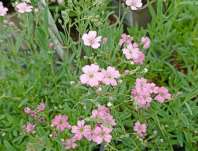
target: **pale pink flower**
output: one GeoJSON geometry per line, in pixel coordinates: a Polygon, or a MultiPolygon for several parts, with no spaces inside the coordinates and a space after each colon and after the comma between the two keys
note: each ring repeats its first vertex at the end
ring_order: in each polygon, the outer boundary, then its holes
{"type": "Polygon", "coordinates": [[[133,45],[133,48],[139,48],[139,47],[138,43],[135,42],[131,45],[133,45]]]}
{"type": "Polygon", "coordinates": [[[77,139],[75,140],[80,140],[84,137],[90,141],[92,137],[92,133],[91,126],[87,125],[85,125],[85,121],[83,120],[79,121],[78,120],[77,126],[72,126],[72,133],[76,135],[73,136],[77,139]]]}
{"type": "Polygon", "coordinates": [[[94,130],[93,131],[93,136],[92,138],[95,143],[100,144],[104,142],[104,143],[108,143],[111,142],[112,137],[111,135],[112,129],[110,128],[105,127],[102,125],[100,126],[96,126],[94,130]]]}
{"type": "Polygon", "coordinates": [[[35,125],[31,123],[27,123],[26,126],[25,124],[23,128],[25,132],[31,134],[29,133],[33,133],[35,129],[35,125]]]}
{"type": "Polygon", "coordinates": [[[124,45],[128,45],[132,43],[133,37],[131,37],[131,36],[124,33],[123,35],[122,33],[119,43],[120,46],[124,45]]]}
{"type": "Polygon", "coordinates": [[[34,111],[32,111],[29,115],[35,118],[37,115],[38,114],[34,111]]]}
{"type": "Polygon", "coordinates": [[[145,57],[143,52],[140,51],[136,44],[135,43],[135,47],[134,48],[133,44],[128,44],[126,48],[123,48],[123,53],[128,60],[132,60],[135,64],[143,64],[144,60],[145,57]]]}
{"type": "Polygon", "coordinates": [[[139,137],[144,138],[146,134],[147,130],[147,127],[145,123],[142,123],[142,124],[138,121],[137,121],[134,126],[133,128],[136,133],[139,137]]]}
{"type": "Polygon", "coordinates": [[[30,114],[32,111],[29,107],[25,107],[24,110],[24,111],[26,114],[30,114]]]}
{"type": "Polygon", "coordinates": [[[110,126],[114,126],[116,125],[115,121],[113,117],[110,113],[109,109],[107,107],[103,106],[99,106],[97,109],[92,111],[92,113],[91,118],[95,120],[95,121],[104,125],[110,126]]]}
{"type": "Polygon", "coordinates": [[[126,0],[126,5],[128,6],[133,10],[137,10],[141,8],[143,4],[142,1],[143,0],[126,0]]]}
{"type": "Polygon", "coordinates": [[[138,106],[142,108],[146,108],[149,107],[152,101],[152,100],[151,96],[143,93],[141,94],[136,92],[138,91],[136,89],[132,89],[132,94],[134,98],[134,99],[138,106]]]}
{"type": "Polygon", "coordinates": [[[53,118],[55,119],[52,119],[52,126],[56,127],[58,130],[63,131],[66,129],[70,129],[71,127],[68,122],[68,117],[65,115],[57,115],[53,118]]]}
{"type": "Polygon", "coordinates": [[[134,48],[132,52],[132,59],[135,64],[143,64],[144,62],[145,57],[144,53],[139,50],[136,48],[134,48]]]}
{"type": "Polygon", "coordinates": [[[24,110],[25,113],[30,116],[35,118],[37,115],[37,113],[28,107],[25,107],[24,110]]]}
{"type": "Polygon", "coordinates": [[[72,138],[68,139],[61,143],[64,145],[64,148],[70,150],[71,149],[75,149],[77,147],[76,140],[73,136],[72,138]]]}
{"type": "Polygon", "coordinates": [[[135,87],[136,88],[132,89],[131,93],[134,98],[135,101],[139,107],[144,108],[149,107],[152,100],[151,95],[154,91],[155,85],[151,84],[153,83],[148,83],[146,79],[142,78],[138,78],[140,79],[136,79],[136,82],[135,87]]]}
{"type": "Polygon", "coordinates": [[[147,49],[151,46],[150,45],[151,42],[149,37],[145,36],[146,37],[142,37],[141,40],[141,44],[143,44],[143,48],[146,49],[147,49]]]}
{"type": "Polygon", "coordinates": [[[32,12],[33,7],[29,4],[28,4],[25,2],[20,2],[22,3],[18,3],[16,6],[16,11],[20,13],[25,13],[32,12]]]}
{"type": "Polygon", "coordinates": [[[170,99],[171,98],[171,94],[169,93],[167,88],[163,87],[158,87],[157,92],[157,96],[155,97],[155,101],[156,100],[161,103],[165,102],[165,101],[170,99]]]}
{"type": "Polygon", "coordinates": [[[5,16],[7,14],[8,10],[8,8],[4,7],[2,2],[0,2],[0,16],[5,16]]]}
{"type": "Polygon", "coordinates": [[[155,96],[155,100],[156,100],[161,103],[162,103],[171,98],[171,95],[166,88],[162,87],[159,87],[155,85],[155,84],[151,82],[149,83],[146,79],[142,78],[137,78],[139,79],[136,79],[135,87],[132,89],[131,93],[134,99],[134,100],[139,107],[144,108],[149,107],[152,100],[155,96]]]}
{"type": "Polygon", "coordinates": [[[147,83],[147,89],[151,92],[149,93],[156,94],[158,93],[158,86],[155,85],[157,84],[150,82],[152,83],[147,83]]]}
{"type": "Polygon", "coordinates": [[[150,93],[150,86],[149,88],[148,81],[146,79],[142,78],[137,78],[139,79],[136,79],[135,87],[137,91],[137,93],[143,93],[149,95],[150,93]]]}
{"type": "Polygon", "coordinates": [[[45,103],[41,102],[37,107],[37,112],[43,112],[44,111],[46,106],[45,103]]]}
{"type": "Polygon", "coordinates": [[[94,49],[96,49],[100,47],[100,43],[102,39],[102,37],[100,36],[97,37],[97,32],[95,31],[89,31],[88,33],[84,33],[82,37],[82,39],[84,43],[84,45],[92,47],[94,49]]]}
{"type": "Polygon", "coordinates": [[[99,66],[95,64],[90,64],[92,65],[87,65],[82,68],[82,70],[84,74],[83,73],[80,77],[80,80],[82,84],[85,84],[92,87],[97,86],[98,86],[101,81],[103,77],[103,75],[100,71],[100,70],[99,66]]]}
{"type": "Polygon", "coordinates": [[[117,84],[117,80],[120,76],[120,74],[118,70],[117,70],[113,67],[109,66],[108,68],[107,66],[107,70],[102,70],[103,77],[102,82],[107,85],[109,85],[116,86],[117,84]]]}

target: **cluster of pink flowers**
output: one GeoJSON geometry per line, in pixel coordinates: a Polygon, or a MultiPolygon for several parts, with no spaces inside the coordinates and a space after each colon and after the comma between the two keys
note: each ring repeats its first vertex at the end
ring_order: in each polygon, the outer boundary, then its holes
{"type": "Polygon", "coordinates": [[[93,119],[97,124],[94,130],[93,129],[93,134],[92,139],[95,143],[100,144],[103,142],[109,143],[110,142],[112,138],[111,134],[112,130],[112,127],[116,125],[116,123],[113,117],[110,113],[110,111],[107,107],[103,106],[99,106],[97,109],[92,111],[91,119],[93,119]]]}
{"type": "MultiPolygon", "coordinates": [[[[38,122],[43,122],[44,117],[40,116],[39,113],[44,112],[46,107],[45,103],[42,102],[38,105],[37,106],[35,110],[30,109],[32,108],[26,107],[24,108],[24,112],[29,116],[36,120],[40,121],[38,122]]],[[[31,123],[27,123],[27,124],[23,126],[24,131],[27,133],[33,133],[34,129],[35,129],[36,125],[31,123]]]]}
{"type": "Polygon", "coordinates": [[[62,143],[64,147],[64,148],[69,150],[70,149],[75,149],[77,146],[76,142],[77,140],[73,137],[71,138],[66,140],[62,142],[62,143]]]}
{"type": "Polygon", "coordinates": [[[104,142],[104,143],[108,143],[111,142],[112,136],[111,137],[112,128],[106,127],[102,125],[98,125],[98,127],[97,125],[93,131],[93,136],[92,138],[95,143],[100,144],[104,142]]]}
{"type": "Polygon", "coordinates": [[[4,7],[2,2],[0,0],[0,16],[5,16],[7,14],[8,8],[4,7]]]}
{"type": "Polygon", "coordinates": [[[68,117],[65,115],[57,115],[53,118],[52,122],[52,126],[55,127],[62,132],[63,131],[66,129],[70,129],[71,127],[69,123],[68,122],[68,117]]]}
{"type": "Polygon", "coordinates": [[[139,137],[144,138],[146,134],[147,129],[147,125],[144,123],[141,124],[138,120],[134,125],[133,129],[139,137]]]}
{"type": "MultiPolygon", "coordinates": [[[[18,3],[15,8],[17,12],[22,13],[27,13],[32,12],[33,6],[30,6],[32,5],[25,3],[27,2],[20,2],[22,3],[18,3]]],[[[4,7],[2,2],[0,0],[0,16],[5,16],[7,14],[8,10],[8,8],[4,7]]]]}
{"type": "Polygon", "coordinates": [[[114,126],[116,125],[115,120],[114,121],[112,114],[111,116],[110,111],[107,107],[103,106],[98,107],[95,111],[94,109],[92,112],[91,118],[93,119],[98,123],[100,123],[104,125],[110,126],[114,126]]]}
{"type": "Polygon", "coordinates": [[[140,9],[143,5],[142,0],[126,0],[126,2],[125,2],[127,6],[128,6],[132,9],[130,10],[136,10],[140,9]]]}
{"type": "Polygon", "coordinates": [[[131,43],[133,39],[133,37],[131,37],[131,36],[124,33],[125,34],[122,34],[119,42],[119,46],[127,45],[131,44],[131,43]]]}
{"type": "Polygon", "coordinates": [[[44,111],[46,106],[44,102],[41,102],[36,108],[35,110],[30,109],[32,108],[26,107],[24,108],[24,112],[28,115],[34,117],[36,117],[39,112],[43,112],[44,111]]]}
{"type": "Polygon", "coordinates": [[[95,49],[99,48],[101,44],[102,38],[101,36],[97,36],[97,32],[95,31],[89,31],[88,33],[84,33],[82,37],[82,39],[84,43],[84,45],[92,47],[94,49],[95,49]]]}
{"type": "Polygon", "coordinates": [[[109,66],[106,70],[102,69],[97,65],[95,64],[90,64],[92,65],[87,65],[82,68],[83,73],[80,77],[80,80],[82,84],[85,84],[92,87],[95,87],[102,83],[106,85],[116,86],[117,84],[117,80],[120,76],[119,70],[118,72],[114,67],[109,66]]]}
{"type": "Polygon", "coordinates": [[[117,125],[116,124],[115,121],[110,113],[110,111],[107,107],[103,106],[99,106],[97,109],[92,111],[92,114],[90,118],[91,119],[94,121],[95,125],[96,126],[93,126],[86,124],[85,120],[79,120],[76,125],[70,127],[67,121],[67,118],[64,117],[64,122],[60,122],[60,120],[59,119],[56,123],[54,119],[52,120],[52,124],[53,124],[60,128],[63,127],[63,129],[68,128],[66,129],[71,129],[71,131],[73,135],[72,137],[67,139],[62,142],[65,148],[68,149],[73,149],[77,147],[77,141],[79,141],[82,139],[86,139],[89,141],[95,142],[95,143],[99,144],[104,143],[108,143],[110,142],[112,138],[111,134],[113,126],[117,125]]]}
{"type": "Polygon", "coordinates": [[[123,53],[128,60],[132,60],[135,64],[143,64],[144,60],[145,57],[143,52],[140,51],[136,44],[132,44],[132,43],[128,45],[127,46],[127,47],[122,49],[123,53]]]}
{"type": "Polygon", "coordinates": [[[81,121],[78,121],[76,126],[72,126],[72,133],[74,134],[74,138],[76,138],[76,140],[81,140],[83,137],[90,141],[92,140],[92,133],[91,126],[89,125],[85,125],[85,121],[83,120],[79,120],[81,121]]]}
{"type": "MultiPolygon", "coordinates": [[[[127,59],[132,61],[136,64],[143,64],[145,57],[144,53],[141,51],[140,50],[139,46],[135,41],[134,43],[133,38],[128,35],[124,34],[122,34],[119,43],[120,46],[124,46],[123,47],[122,51],[125,56],[127,59]]],[[[140,45],[142,45],[144,49],[148,49],[150,46],[150,39],[147,37],[142,37],[141,40],[140,45]]]]}
{"type": "Polygon", "coordinates": [[[136,79],[135,89],[134,87],[131,92],[131,93],[134,98],[135,101],[139,107],[144,108],[149,107],[152,101],[152,99],[154,99],[159,102],[162,103],[170,99],[171,97],[171,95],[165,87],[157,87],[155,83],[149,82],[145,79],[143,78],[139,78],[141,79],[136,79]]]}

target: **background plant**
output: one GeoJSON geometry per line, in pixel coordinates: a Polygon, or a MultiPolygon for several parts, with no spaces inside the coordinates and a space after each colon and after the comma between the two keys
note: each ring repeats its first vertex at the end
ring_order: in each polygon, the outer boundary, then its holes
{"type": "MultiPolygon", "coordinates": [[[[0,150],[63,150],[61,140],[64,136],[54,140],[49,136],[51,133],[50,124],[37,126],[37,133],[33,135],[27,135],[22,131],[22,126],[26,121],[31,120],[23,112],[23,108],[27,106],[34,108],[42,100],[47,103],[46,111],[43,113],[48,124],[57,113],[68,115],[71,124],[76,124],[78,117],[85,117],[89,116],[92,109],[99,104],[107,104],[112,102],[111,111],[116,120],[117,125],[113,133],[113,139],[111,143],[106,146],[106,150],[172,150],[178,148],[182,151],[182,147],[188,150],[196,150],[197,142],[197,131],[198,127],[197,114],[197,84],[198,80],[197,57],[197,41],[198,29],[197,21],[198,17],[196,12],[197,8],[196,3],[182,0],[172,1],[168,3],[168,8],[166,12],[162,14],[162,1],[157,2],[157,13],[150,8],[153,18],[147,29],[142,29],[134,27],[128,29],[129,34],[137,39],[148,33],[152,41],[151,48],[146,52],[146,61],[145,66],[139,67],[126,63],[118,45],[118,42],[123,29],[122,25],[118,22],[112,25],[109,24],[109,15],[111,14],[110,3],[104,2],[99,4],[94,1],[65,1],[65,6],[49,6],[50,10],[54,13],[54,20],[59,22],[59,17],[55,16],[61,12],[61,36],[63,40],[63,47],[65,51],[69,56],[61,62],[54,58],[54,49],[48,47],[51,41],[48,30],[47,9],[31,14],[20,15],[20,27],[16,38],[11,38],[13,33],[17,31],[12,27],[8,27],[2,20],[0,29],[2,30],[0,37],[1,41],[0,62],[0,136],[0,150]],[[132,104],[130,97],[130,90],[134,85],[135,79],[140,76],[144,76],[148,79],[160,85],[167,86],[174,95],[173,99],[168,103],[162,105],[154,102],[149,110],[136,110],[132,104]],[[85,64],[96,63],[105,68],[110,65],[117,67],[123,73],[126,68],[134,73],[124,78],[121,83],[115,88],[104,86],[100,91],[82,86],[79,82],[79,77],[81,73],[81,69],[85,64]],[[94,51],[83,46],[80,38],[84,32],[90,29],[97,30],[99,34],[108,38],[108,42],[98,50],[94,51]],[[132,129],[133,124],[137,119],[145,121],[149,124],[148,131],[148,137],[143,141],[136,137],[132,129]],[[77,32],[77,37],[75,40],[69,36],[72,32],[72,26],[77,32]],[[148,68],[148,72],[144,74],[144,67],[148,68]],[[24,49],[21,45],[25,43],[27,45],[24,49]]],[[[77,150],[93,150],[97,146],[84,141],[77,150]]],[[[37,1],[31,1],[36,7],[37,1]]]]}

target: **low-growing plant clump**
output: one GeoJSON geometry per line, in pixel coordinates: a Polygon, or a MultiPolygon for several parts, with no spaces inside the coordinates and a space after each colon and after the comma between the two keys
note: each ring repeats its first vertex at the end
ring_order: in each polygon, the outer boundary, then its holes
{"type": "MultiPolygon", "coordinates": [[[[197,22],[185,22],[185,20],[197,19],[198,15],[190,16],[192,12],[196,12],[196,7],[186,1],[167,1],[168,9],[164,12],[164,1],[157,1],[157,10],[149,7],[153,19],[146,29],[135,27],[123,28],[122,19],[114,15],[110,2],[93,0],[76,0],[72,1],[54,0],[49,1],[41,0],[34,0],[30,1],[16,1],[11,4],[15,11],[10,14],[4,2],[0,2],[0,25],[1,29],[0,44],[0,120],[0,150],[28,150],[50,150],[78,150],[82,151],[105,150],[111,151],[116,150],[140,150],[144,151],[149,150],[196,150],[198,144],[197,97],[197,81],[198,65],[196,61],[198,44],[196,44],[198,32],[198,26],[197,22]],[[184,42],[189,36],[188,31],[193,37],[189,44],[184,42]],[[184,55],[186,50],[192,49],[193,56],[184,55]],[[112,24],[109,18],[113,15],[117,20],[112,24]],[[189,18],[184,17],[179,13],[188,14],[189,18]],[[186,73],[180,72],[181,67],[185,68],[186,73]],[[188,6],[188,11],[184,10],[183,5],[188,6]]],[[[146,1],[138,0],[127,0],[123,2],[134,11],[142,8],[146,1]]]]}

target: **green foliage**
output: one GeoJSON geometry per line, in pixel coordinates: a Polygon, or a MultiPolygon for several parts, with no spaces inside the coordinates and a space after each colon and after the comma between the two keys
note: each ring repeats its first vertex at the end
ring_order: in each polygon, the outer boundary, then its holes
{"type": "MultiPolygon", "coordinates": [[[[123,29],[119,21],[115,24],[109,25],[109,17],[112,12],[107,1],[89,0],[67,0],[64,5],[58,6],[52,5],[48,6],[53,13],[54,18],[61,26],[61,36],[63,40],[63,46],[69,57],[62,62],[57,60],[53,49],[48,47],[51,40],[48,31],[48,23],[46,13],[47,8],[36,13],[28,14],[18,16],[20,25],[17,30],[12,27],[5,26],[1,21],[0,50],[0,150],[16,151],[14,150],[43,151],[64,150],[61,144],[61,139],[66,137],[62,135],[55,140],[49,136],[52,132],[50,124],[51,119],[58,113],[68,115],[70,124],[74,125],[80,117],[86,117],[91,114],[91,110],[99,104],[105,104],[112,102],[111,111],[116,120],[117,124],[113,131],[113,138],[111,143],[104,146],[107,151],[121,150],[126,151],[158,150],[162,151],[173,150],[175,145],[185,148],[186,151],[192,151],[196,150],[198,139],[198,111],[198,96],[198,60],[198,22],[197,6],[191,1],[183,0],[168,1],[166,4],[166,11],[162,9],[163,5],[161,0],[157,2],[157,11],[150,9],[153,19],[146,29],[142,29],[135,27],[127,29],[131,36],[138,39],[142,36],[148,33],[152,41],[151,48],[146,52],[146,61],[145,65],[139,68],[133,65],[127,64],[120,52],[118,42],[123,29]],[[130,97],[130,91],[134,84],[135,79],[140,76],[144,76],[160,85],[167,86],[173,95],[173,99],[169,102],[164,104],[153,103],[149,109],[145,110],[136,110],[130,97]],[[126,68],[132,71],[138,70],[135,73],[123,78],[121,83],[117,87],[113,88],[106,86],[102,86],[102,91],[98,92],[94,89],[83,86],[79,83],[79,77],[83,66],[92,63],[96,63],[105,68],[110,65],[116,67],[123,73],[126,68]],[[39,125],[36,129],[37,133],[32,135],[26,135],[21,128],[26,121],[32,121],[23,112],[23,108],[27,106],[34,107],[42,100],[46,102],[47,108],[44,114],[47,124],[43,125],[39,125]],[[108,42],[97,50],[93,50],[84,46],[80,39],[83,33],[89,30],[97,30],[99,34],[108,38],[108,42]],[[132,126],[136,120],[145,121],[148,125],[148,134],[145,140],[141,140],[133,133],[132,126]],[[142,72],[144,67],[148,67],[148,74],[142,72]],[[70,38],[74,32],[78,34],[74,37],[70,38]],[[11,36],[14,32],[17,38],[11,36]]],[[[86,141],[81,141],[77,150],[82,151],[93,150],[99,147],[86,141]]]]}

